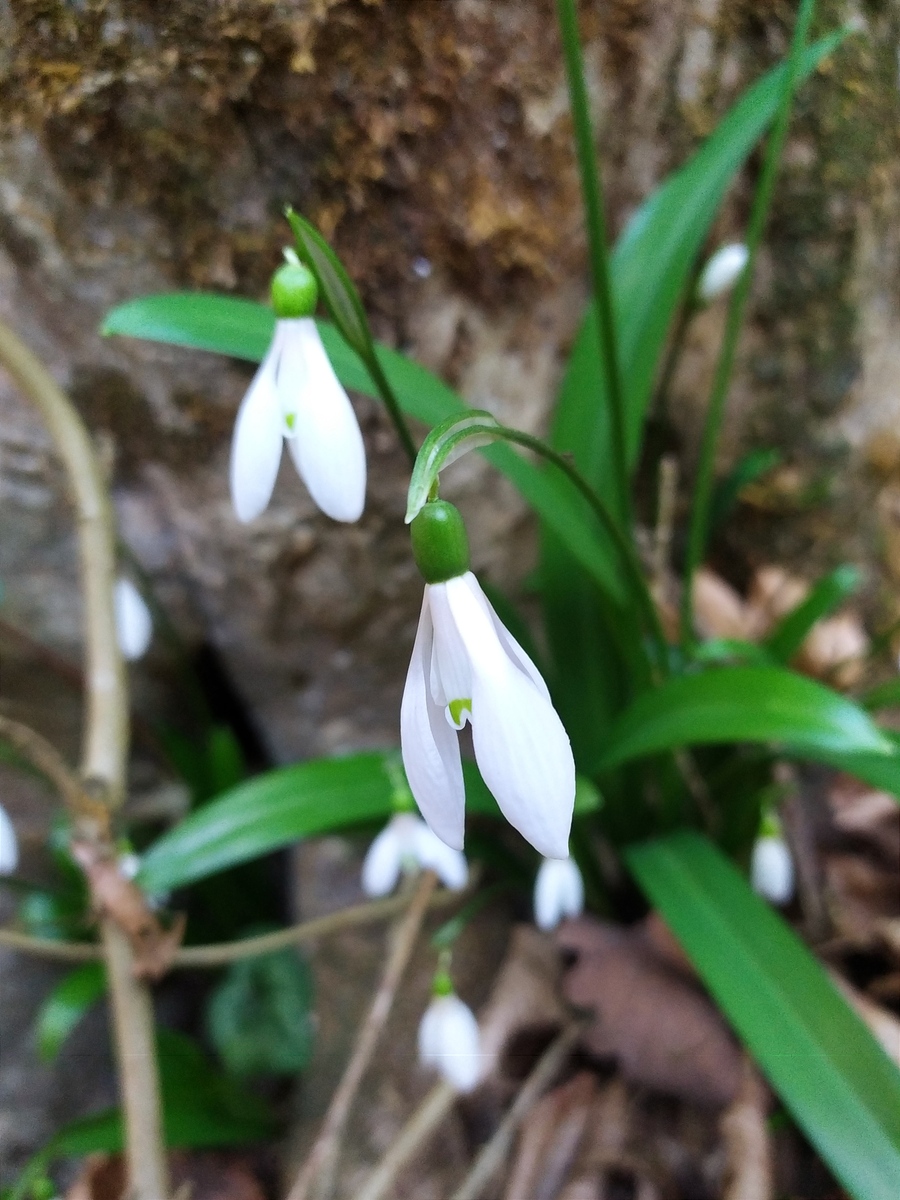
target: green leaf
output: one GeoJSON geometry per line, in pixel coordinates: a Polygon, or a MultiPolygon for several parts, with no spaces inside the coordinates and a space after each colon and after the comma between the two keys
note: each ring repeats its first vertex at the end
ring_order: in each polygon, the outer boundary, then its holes
{"type": "Polygon", "coordinates": [[[711,535],[724,525],[738,502],[744,489],[776,467],[782,460],[782,454],[774,449],[756,449],[741,458],[731,471],[717,484],[712,499],[710,510],[709,526],[711,535]]]}
{"type": "Polygon", "coordinates": [[[765,645],[775,659],[782,662],[789,662],[799,650],[808,633],[817,622],[830,614],[858,589],[862,580],[862,573],[853,565],[842,565],[819,580],[805,600],[784,616],[775,629],[766,639],[765,645]]]}
{"type": "Polygon", "coordinates": [[[54,988],[41,1006],[36,1019],[36,1037],[40,1058],[45,1062],[51,1062],[57,1055],[61,1047],[75,1027],[90,1008],[104,995],[106,988],[106,977],[103,965],[99,963],[88,963],[69,972],[54,988]]]}
{"type": "Polygon", "coordinates": [[[373,341],[364,307],[356,288],[336,254],[314,226],[288,206],[285,214],[295,236],[299,255],[316,277],[321,297],[340,332],[348,343],[365,362],[374,354],[373,341]]]}
{"type": "Polygon", "coordinates": [[[605,771],[630,760],[687,745],[730,742],[762,742],[780,744],[789,754],[820,760],[827,756],[857,754],[893,757],[893,745],[858,705],[812,680],[779,667],[737,666],[710,670],[700,674],[671,679],[653,691],[641,694],[610,730],[597,769],[605,771]]]}
{"type": "Polygon", "coordinates": [[[263,1074],[280,1075],[297,1073],[309,1063],[314,1041],[312,1014],[313,984],[309,965],[297,950],[286,950],[233,963],[212,994],[207,1011],[207,1028],[211,1040],[230,1073],[243,1076],[263,1074]]]}
{"type": "Polygon", "coordinates": [[[857,1200],[895,1200],[900,1172],[900,1073],[839,994],[820,965],[787,925],[752,892],[743,878],[710,842],[694,833],[681,833],[627,850],[627,860],[640,885],[676,935],[726,1015],[794,1117],[839,1180],[857,1200]]]}

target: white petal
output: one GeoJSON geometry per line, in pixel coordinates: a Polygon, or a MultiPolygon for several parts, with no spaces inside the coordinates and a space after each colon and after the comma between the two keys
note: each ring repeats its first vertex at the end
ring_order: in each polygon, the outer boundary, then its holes
{"type": "Polygon", "coordinates": [[[391,822],[374,839],[364,859],[362,871],[362,887],[366,894],[373,897],[386,895],[394,889],[399,877],[401,865],[401,851],[396,832],[391,822]]]}
{"type": "Polygon", "coordinates": [[[365,449],[357,420],[348,396],[337,379],[312,318],[304,318],[296,323],[302,327],[291,335],[301,337],[306,381],[296,400],[296,436],[288,439],[288,447],[298,471],[319,508],[335,520],[350,522],[358,520],[364,508],[366,479],[365,449]]]}
{"type": "Polygon", "coordinates": [[[568,736],[549,700],[509,658],[465,577],[446,582],[447,595],[454,620],[465,643],[472,670],[472,726],[475,757],[483,777],[507,820],[546,858],[567,858],[575,791],[575,767],[568,736]]]}
{"type": "Polygon", "coordinates": [[[708,302],[728,291],[736,282],[746,266],[749,256],[748,247],[741,243],[729,243],[719,248],[709,259],[702,270],[697,286],[697,294],[701,300],[708,302]]]}
{"type": "Polygon", "coordinates": [[[129,579],[121,578],[116,581],[114,589],[114,611],[117,639],[123,656],[128,660],[137,660],[145,654],[151,641],[153,629],[151,614],[139,591],[129,579]]]}
{"type": "Polygon", "coordinates": [[[11,820],[2,805],[0,805],[0,875],[10,875],[16,870],[19,858],[18,843],[14,827],[11,820]]]}
{"type": "Polygon", "coordinates": [[[583,881],[576,863],[571,858],[563,860],[544,858],[536,876],[534,895],[535,923],[543,930],[553,929],[565,916],[574,917],[583,911],[584,895],[583,881]]]}
{"type": "Polygon", "coordinates": [[[471,1010],[455,994],[434,998],[425,1013],[419,1028],[419,1055],[423,1065],[435,1067],[460,1092],[469,1092],[477,1085],[482,1069],[479,1027],[471,1010]]]}
{"type": "Polygon", "coordinates": [[[452,890],[459,890],[465,887],[468,881],[468,867],[466,859],[461,851],[450,847],[435,834],[424,822],[420,822],[415,832],[415,857],[422,867],[433,869],[444,885],[452,890]]]}
{"type": "Polygon", "coordinates": [[[230,479],[232,502],[238,519],[246,523],[261,514],[269,504],[277,476],[283,447],[281,411],[274,380],[278,346],[278,332],[276,337],[252,381],[238,411],[231,448],[230,479]]]}
{"type": "Polygon", "coordinates": [[[499,641],[513,661],[522,669],[549,702],[551,696],[545,682],[534,662],[500,620],[473,573],[469,572],[464,577],[469,583],[471,589],[487,612],[499,641]]]}
{"type": "MultiPolygon", "coordinates": [[[[428,585],[429,602],[434,632],[433,653],[429,678],[432,697],[438,706],[448,706],[454,701],[467,700],[471,698],[472,677],[468,654],[453,617],[447,595],[447,583],[428,585]]],[[[448,710],[445,715],[454,728],[459,729],[465,724],[466,714],[457,723],[448,710]]]]}
{"type": "Polygon", "coordinates": [[[435,834],[450,847],[461,851],[464,838],[464,810],[465,792],[457,737],[444,718],[443,711],[432,700],[426,674],[432,651],[433,629],[429,605],[429,594],[426,588],[420,619],[401,704],[401,753],[410,789],[422,814],[435,834]]]}
{"type": "Polygon", "coordinates": [[[772,903],[779,905],[787,904],[793,896],[794,888],[794,872],[792,860],[788,846],[781,837],[763,836],[757,840],[753,848],[751,860],[751,883],[754,890],[772,903]]]}

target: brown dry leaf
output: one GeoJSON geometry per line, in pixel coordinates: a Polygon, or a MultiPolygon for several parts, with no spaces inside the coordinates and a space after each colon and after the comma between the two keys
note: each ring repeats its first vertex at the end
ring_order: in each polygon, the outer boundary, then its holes
{"type": "Polygon", "coordinates": [[[745,1058],[743,1077],[738,1095],[723,1115],[720,1126],[726,1155],[726,1182],[722,1200],[771,1200],[774,1189],[774,1168],[772,1148],[768,1125],[769,1091],[751,1061],[745,1058]]]}
{"type": "Polygon", "coordinates": [[[774,628],[778,621],[807,597],[810,587],[804,580],[792,575],[781,566],[767,565],[757,569],[752,580],[747,601],[752,632],[751,636],[756,639],[764,637],[774,628]]]}
{"type": "Polygon", "coordinates": [[[568,1011],[561,999],[559,990],[561,971],[558,952],[550,941],[531,925],[518,925],[512,932],[508,949],[495,981],[489,1000],[479,1014],[482,1053],[484,1057],[486,1075],[518,1084],[529,1071],[537,1055],[569,1019],[568,1011]]]}
{"type": "Polygon", "coordinates": [[[99,915],[112,918],[127,935],[135,955],[134,970],[136,978],[157,981],[170,967],[184,934],[185,918],[179,915],[167,930],[149,907],[146,897],[139,887],[123,875],[116,860],[108,856],[104,848],[85,842],[75,842],[72,846],[72,855],[84,871],[89,887],[93,910],[99,915]]]}
{"type": "Polygon", "coordinates": [[[841,852],[825,855],[824,862],[828,907],[835,930],[841,935],[857,943],[868,943],[878,937],[878,930],[884,918],[900,915],[900,895],[896,869],[890,869],[858,852],[841,852]]]}
{"type": "Polygon", "coordinates": [[[868,850],[896,869],[900,892],[900,806],[891,794],[875,790],[850,776],[838,775],[834,780],[829,790],[828,800],[834,825],[841,832],[868,844],[868,850]]]}
{"type": "MultiPolygon", "coordinates": [[[[175,1200],[265,1200],[265,1192],[245,1158],[237,1154],[181,1151],[170,1154],[171,1191],[175,1200]]],[[[125,1192],[125,1169],[122,1155],[91,1155],[86,1160],[78,1177],[66,1193],[65,1200],[121,1200],[125,1192]]]]}
{"type": "Polygon", "coordinates": [[[571,1170],[579,1149],[597,1091],[596,1078],[591,1072],[582,1071],[567,1083],[551,1091],[536,1104],[523,1123],[505,1194],[504,1200],[553,1200],[571,1170]]]}
{"type": "Polygon", "coordinates": [[[739,593],[708,567],[702,567],[696,572],[693,589],[693,602],[695,618],[698,629],[704,637],[713,638],[747,639],[751,636],[752,620],[746,604],[739,593]]]}
{"type": "Polygon", "coordinates": [[[858,615],[850,610],[821,621],[814,625],[801,647],[796,659],[796,665],[799,670],[816,677],[826,679],[839,689],[849,688],[860,682],[865,670],[865,662],[871,644],[858,615]]]}
{"type": "Polygon", "coordinates": [[[631,932],[613,924],[585,918],[564,923],[556,935],[559,944],[579,957],[564,979],[564,994],[571,1003],[594,1013],[595,1019],[586,1029],[583,1042],[589,1052],[601,1058],[614,1058],[624,1078],[704,1106],[721,1107],[734,1100],[742,1075],[741,1053],[714,1005],[701,990],[650,945],[640,929],[631,932]]]}

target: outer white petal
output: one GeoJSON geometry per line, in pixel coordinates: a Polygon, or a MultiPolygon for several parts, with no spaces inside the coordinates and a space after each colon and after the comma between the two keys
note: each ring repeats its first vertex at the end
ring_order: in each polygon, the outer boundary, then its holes
{"type": "Polygon", "coordinates": [[[463,577],[469,580],[473,591],[482,603],[490,618],[493,627],[501,644],[513,661],[518,664],[548,701],[550,700],[549,690],[540,672],[530,657],[503,624],[490,603],[473,573],[469,572],[463,577]]]}
{"type": "MultiPolygon", "coordinates": [[[[446,583],[427,585],[434,636],[434,645],[430,675],[430,685],[432,698],[439,707],[447,706],[453,701],[471,699],[471,668],[466,648],[457,628],[449,606],[446,583]]],[[[468,715],[467,711],[459,723],[455,723],[448,709],[445,713],[446,719],[457,729],[462,728],[468,715]]]]}
{"type": "Polygon", "coordinates": [[[455,994],[434,998],[425,1013],[419,1028],[419,1055],[423,1065],[435,1067],[459,1092],[470,1092],[477,1084],[481,1074],[482,1062],[478,1024],[471,1010],[455,994]]]}
{"type": "Polygon", "coordinates": [[[415,856],[422,867],[433,869],[444,885],[452,890],[459,890],[465,887],[468,881],[468,865],[465,857],[461,851],[450,847],[435,834],[425,823],[420,822],[415,832],[415,856]]]}
{"type": "Polygon", "coordinates": [[[393,822],[389,822],[387,826],[377,835],[370,846],[363,863],[361,883],[365,893],[370,896],[385,896],[393,890],[398,880],[401,866],[401,849],[393,822]]]}
{"type": "Polygon", "coordinates": [[[550,859],[544,858],[536,876],[534,895],[534,909],[536,925],[543,930],[553,929],[565,917],[575,917],[583,911],[584,895],[583,879],[576,863],[571,859],[550,859]]]}
{"type": "Polygon", "coordinates": [[[117,638],[123,656],[128,660],[137,660],[145,654],[152,638],[153,627],[151,614],[139,591],[129,579],[121,578],[116,581],[114,589],[114,613],[117,638]]]}
{"type": "Polygon", "coordinates": [[[19,856],[18,843],[14,827],[11,820],[2,805],[0,805],[0,875],[12,874],[17,868],[19,856]]]}
{"type": "Polygon", "coordinates": [[[305,386],[296,401],[296,436],[288,439],[288,447],[298,471],[319,508],[335,520],[350,522],[360,519],[365,503],[366,467],[364,444],[357,420],[348,396],[337,379],[312,318],[298,320],[298,330],[291,332],[291,337],[301,337],[305,369],[305,386]]]}
{"type": "Polygon", "coordinates": [[[283,448],[281,408],[275,386],[275,369],[279,347],[279,337],[276,329],[276,335],[245,396],[238,411],[231,448],[230,479],[232,502],[238,519],[246,523],[261,514],[269,504],[277,476],[283,448]]]}
{"type": "Polygon", "coordinates": [[[447,722],[442,709],[433,702],[429,685],[430,665],[433,643],[433,629],[429,604],[429,594],[426,588],[417,633],[403,695],[400,718],[402,758],[410,789],[423,816],[437,836],[453,849],[462,850],[464,838],[464,810],[465,792],[457,736],[447,722]]]}
{"type": "Polygon", "coordinates": [[[751,859],[751,883],[754,890],[773,904],[782,905],[789,902],[794,892],[794,867],[789,849],[782,837],[764,836],[757,839],[753,849],[751,859]]]}
{"type": "Polygon", "coordinates": [[[546,697],[511,660],[480,605],[466,576],[446,582],[447,594],[453,617],[469,655],[472,673],[472,726],[475,757],[484,779],[507,820],[546,858],[566,858],[575,797],[575,768],[570,743],[560,719],[546,697]]]}
{"type": "Polygon", "coordinates": [[[742,243],[729,243],[719,248],[709,259],[702,270],[697,286],[697,294],[701,300],[708,302],[728,291],[736,282],[747,264],[749,253],[747,246],[742,243]]]}

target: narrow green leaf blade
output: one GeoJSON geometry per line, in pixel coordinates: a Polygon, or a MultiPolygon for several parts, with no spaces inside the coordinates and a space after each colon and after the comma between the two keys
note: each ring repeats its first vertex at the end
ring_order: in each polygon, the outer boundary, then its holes
{"type": "Polygon", "coordinates": [[[775,629],[768,637],[765,644],[770,653],[779,661],[787,663],[797,653],[806,637],[816,622],[829,615],[857,590],[862,580],[860,569],[852,565],[846,564],[838,567],[818,581],[805,600],[784,616],[775,629]]]}
{"type": "Polygon", "coordinates": [[[893,745],[856,703],[807,678],[775,666],[734,666],[671,679],[656,689],[640,695],[609,732],[598,768],[604,771],[630,760],[685,745],[731,742],[770,742],[789,748],[790,753],[817,759],[827,755],[862,754],[893,756],[893,745]]]}
{"type": "Polygon", "coordinates": [[[339,330],[350,346],[366,361],[373,352],[373,341],[364,308],[358,292],[340,260],[318,230],[292,209],[288,207],[286,215],[296,239],[298,254],[315,275],[319,285],[320,295],[339,330]]]}
{"type": "Polygon", "coordinates": [[[833,986],[820,965],[785,923],[749,889],[744,879],[710,842],[698,835],[684,832],[628,849],[627,860],[640,885],[673,930],[722,1009],[810,1140],[855,1200],[894,1200],[900,1178],[900,1074],[833,986]]]}
{"type": "Polygon", "coordinates": [[[50,1062],[56,1057],[65,1041],[85,1014],[105,994],[106,980],[104,966],[99,963],[87,963],[66,974],[44,1001],[38,1013],[36,1024],[36,1039],[40,1056],[43,1062],[50,1062]]]}
{"type": "Polygon", "coordinates": [[[99,329],[103,336],[117,335],[205,350],[255,362],[261,361],[272,339],[275,323],[274,313],[269,307],[250,300],[204,292],[153,294],[128,301],[108,311],[99,329]]]}

